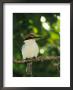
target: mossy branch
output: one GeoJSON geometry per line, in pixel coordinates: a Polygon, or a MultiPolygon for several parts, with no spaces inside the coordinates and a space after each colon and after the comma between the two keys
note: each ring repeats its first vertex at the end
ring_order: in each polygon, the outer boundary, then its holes
{"type": "Polygon", "coordinates": [[[14,60],[13,62],[17,64],[22,64],[32,62],[37,62],[41,61],[41,62],[45,61],[56,60],[56,61],[60,60],[60,56],[49,56],[43,57],[45,56],[40,56],[36,58],[23,59],[21,60],[14,60]]]}

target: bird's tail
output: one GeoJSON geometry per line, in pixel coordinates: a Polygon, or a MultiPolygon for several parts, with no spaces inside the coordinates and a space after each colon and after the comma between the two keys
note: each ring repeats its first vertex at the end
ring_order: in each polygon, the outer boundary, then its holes
{"type": "Polygon", "coordinates": [[[28,75],[32,76],[32,62],[30,62],[28,63],[27,64],[26,72],[27,74],[28,75]]]}

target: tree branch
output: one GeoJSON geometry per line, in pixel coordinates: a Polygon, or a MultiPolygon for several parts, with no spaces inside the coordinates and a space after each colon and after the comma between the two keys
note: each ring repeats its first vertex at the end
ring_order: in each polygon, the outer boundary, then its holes
{"type": "Polygon", "coordinates": [[[20,60],[14,60],[13,62],[17,64],[22,64],[32,62],[36,62],[41,61],[41,62],[45,61],[56,60],[60,60],[60,56],[49,56],[43,57],[45,56],[40,56],[36,58],[30,58],[27,60],[28,59],[24,60],[26,59],[20,60]]]}

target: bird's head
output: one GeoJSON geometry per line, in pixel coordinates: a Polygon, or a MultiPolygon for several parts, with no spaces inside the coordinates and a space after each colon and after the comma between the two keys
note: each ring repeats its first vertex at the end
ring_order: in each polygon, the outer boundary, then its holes
{"type": "Polygon", "coordinates": [[[33,39],[37,40],[41,38],[40,37],[39,35],[35,35],[34,33],[31,33],[27,35],[24,40],[28,40],[33,39]]]}

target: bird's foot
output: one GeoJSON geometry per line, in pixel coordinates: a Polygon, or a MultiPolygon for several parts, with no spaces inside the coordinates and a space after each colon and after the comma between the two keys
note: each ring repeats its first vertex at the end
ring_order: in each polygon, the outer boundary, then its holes
{"type": "Polygon", "coordinates": [[[38,57],[33,57],[33,59],[36,59],[38,57]]]}
{"type": "Polygon", "coordinates": [[[30,58],[26,58],[26,60],[30,60],[30,58]]]}
{"type": "Polygon", "coordinates": [[[29,58],[26,58],[26,60],[35,59],[37,59],[37,57],[33,57],[29,58]]]}

